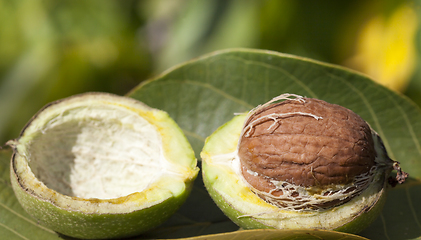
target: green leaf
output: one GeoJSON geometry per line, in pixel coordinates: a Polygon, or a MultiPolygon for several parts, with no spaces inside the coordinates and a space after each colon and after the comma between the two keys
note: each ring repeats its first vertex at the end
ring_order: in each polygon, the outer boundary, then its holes
{"type": "Polygon", "coordinates": [[[49,239],[47,240],[61,239],[57,233],[40,225],[28,215],[20,205],[14,194],[10,181],[10,166],[11,150],[0,150],[0,233],[1,239],[21,239],[42,240],[49,239]]]}
{"type": "Polygon", "coordinates": [[[421,218],[421,182],[418,180],[411,179],[402,185],[388,189],[386,203],[382,213],[376,221],[368,228],[359,234],[371,239],[419,239],[421,236],[421,226],[420,222],[421,218]]]}
{"type": "MultiPolygon", "coordinates": [[[[345,106],[360,114],[382,137],[391,156],[401,162],[401,167],[411,175],[410,181],[389,190],[386,205],[382,214],[373,225],[359,235],[372,239],[412,239],[421,237],[421,180],[421,161],[420,141],[421,137],[421,111],[404,97],[376,84],[369,79],[355,72],[335,66],[293,56],[265,51],[238,49],[217,52],[178,66],[151,80],[146,82],[127,95],[140,100],[151,106],[165,110],[178,122],[192,144],[198,157],[205,140],[215,129],[233,117],[234,113],[247,111],[253,107],[285,92],[314,97],[345,106]]],[[[238,227],[225,217],[209,197],[199,177],[191,194],[187,201],[173,217],[160,227],[134,239],[162,238],[221,239],[243,239],[251,236],[257,239],[334,239],[364,239],[358,236],[328,231],[308,230],[289,231],[281,230],[259,230],[237,231],[238,227]]],[[[10,150],[0,150],[0,235],[2,239],[69,239],[39,225],[23,210],[14,195],[9,178],[10,150]]]]}
{"type": "MultiPolygon", "coordinates": [[[[373,239],[413,239],[421,236],[421,208],[419,204],[421,197],[421,149],[420,145],[421,133],[421,113],[418,107],[406,98],[377,84],[359,73],[340,67],[294,56],[267,51],[243,49],[235,49],[216,52],[175,67],[159,76],[140,85],[127,95],[154,107],[167,111],[183,130],[198,156],[206,138],[217,128],[232,118],[234,113],[244,112],[283,93],[292,93],[325,100],[351,109],[365,119],[379,134],[382,138],[391,158],[401,162],[401,167],[411,175],[411,181],[388,191],[388,198],[382,214],[375,223],[360,234],[373,239]]],[[[167,228],[180,228],[200,234],[200,231],[211,232],[210,229],[224,220],[213,221],[216,213],[211,217],[198,220],[190,216],[200,215],[208,207],[198,204],[183,208],[176,214],[175,219],[167,228]],[[186,225],[186,221],[192,223],[186,225]]],[[[203,194],[204,188],[201,186],[194,189],[189,200],[193,202],[203,194]]]]}
{"type": "Polygon", "coordinates": [[[311,239],[318,240],[322,239],[325,240],[362,240],[366,238],[344,233],[335,232],[319,230],[282,230],[262,229],[260,230],[247,230],[224,234],[219,234],[187,238],[184,240],[223,240],[246,239],[250,239],[269,240],[313,240],[311,239]]]}

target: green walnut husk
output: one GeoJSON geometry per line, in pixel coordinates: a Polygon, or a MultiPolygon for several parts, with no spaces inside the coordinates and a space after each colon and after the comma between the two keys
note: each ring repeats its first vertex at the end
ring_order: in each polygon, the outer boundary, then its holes
{"type": "MultiPolygon", "coordinates": [[[[237,148],[244,122],[247,116],[245,114],[236,116],[230,121],[222,126],[206,139],[205,145],[201,153],[203,177],[206,188],[215,202],[220,208],[231,220],[244,229],[268,228],[273,229],[323,229],[340,231],[350,233],[358,233],[372,223],[380,213],[384,205],[385,200],[387,179],[390,171],[380,171],[376,173],[370,185],[360,195],[345,203],[326,210],[310,211],[295,211],[282,209],[265,201],[252,191],[240,175],[237,148]]],[[[384,151],[381,141],[373,130],[376,136],[375,147],[378,152],[384,151]]],[[[383,152],[378,157],[388,157],[383,152]]]]}
{"type": "Polygon", "coordinates": [[[67,236],[88,239],[121,238],[137,235],[156,227],[172,215],[186,199],[192,187],[192,184],[198,173],[197,163],[192,149],[181,130],[171,118],[163,111],[151,108],[133,99],[104,93],[89,93],[75,96],[49,104],[36,114],[23,130],[19,138],[8,142],[14,149],[11,164],[11,180],[14,191],[23,208],[42,225],[67,236]]]}

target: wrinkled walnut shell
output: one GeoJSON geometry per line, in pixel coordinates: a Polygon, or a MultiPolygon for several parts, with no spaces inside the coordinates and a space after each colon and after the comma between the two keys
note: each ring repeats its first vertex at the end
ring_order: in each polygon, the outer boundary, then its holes
{"type": "Polygon", "coordinates": [[[298,185],[308,187],[317,185],[344,184],[352,182],[354,177],[370,170],[374,163],[375,154],[373,141],[370,128],[364,120],[352,111],[341,106],[328,103],[324,101],[310,98],[303,98],[303,101],[288,100],[265,107],[252,115],[245,125],[254,125],[241,137],[239,149],[239,157],[244,168],[279,181],[286,181],[298,185]],[[252,123],[258,119],[269,115],[280,115],[276,120],[269,117],[265,118],[257,123],[252,123]],[[317,116],[317,118],[300,113],[308,113],[317,116]]]}
{"type": "MultiPolygon", "coordinates": [[[[277,103],[270,102],[251,111],[244,124],[243,131],[238,144],[238,155],[241,165],[241,172],[245,180],[260,197],[280,207],[298,210],[315,209],[325,209],[348,201],[366,188],[381,164],[376,164],[376,151],[373,136],[377,136],[367,123],[358,115],[349,109],[317,99],[307,98],[285,93],[272,101],[285,100],[277,103]]],[[[387,157],[387,164],[390,169],[394,162],[387,157]]]]}

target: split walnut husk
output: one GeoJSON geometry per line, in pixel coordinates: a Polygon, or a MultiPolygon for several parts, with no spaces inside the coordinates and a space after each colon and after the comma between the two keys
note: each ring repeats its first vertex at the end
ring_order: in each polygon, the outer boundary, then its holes
{"type": "Polygon", "coordinates": [[[120,238],[137,235],[159,225],[174,213],[187,197],[198,172],[193,150],[180,129],[172,119],[163,111],[151,108],[134,99],[103,93],[88,93],[75,96],[51,103],[42,109],[26,126],[17,140],[8,141],[14,150],[11,162],[11,182],[17,198],[23,207],[38,223],[62,234],[83,239],[120,238]]]}
{"type": "Polygon", "coordinates": [[[259,228],[297,229],[303,228],[336,230],[352,233],[357,233],[370,224],[380,212],[384,204],[386,183],[403,183],[409,175],[400,169],[399,163],[389,158],[379,135],[359,116],[350,110],[324,101],[291,94],[283,94],[264,104],[255,108],[246,115],[239,115],[221,127],[207,139],[201,155],[203,172],[205,184],[211,196],[228,217],[244,229],[259,228]],[[397,170],[396,180],[388,176],[392,170],[397,170]]]}

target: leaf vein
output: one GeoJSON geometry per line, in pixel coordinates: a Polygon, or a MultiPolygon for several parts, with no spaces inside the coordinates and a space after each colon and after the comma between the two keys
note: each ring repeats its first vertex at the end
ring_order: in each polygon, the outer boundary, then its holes
{"type": "Polygon", "coordinates": [[[247,108],[252,109],[253,107],[252,105],[240,99],[234,97],[219,89],[215,87],[210,84],[206,83],[202,83],[190,80],[185,80],[184,82],[187,84],[189,84],[203,87],[215,92],[222,96],[247,108]]]}
{"type": "Polygon", "coordinates": [[[202,142],[205,142],[205,138],[193,132],[183,129],[182,128],[183,133],[187,136],[189,136],[198,140],[202,142]]]}
{"type": "Polygon", "coordinates": [[[421,147],[419,142],[414,132],[412,125],[409,120],[407,114],[397,102],[387,94],[386,94],[391,101],[393,102],[397,109],[401,112],[400,116],[402,116],[408,128],[409,132],[419,154],[421,155],[421,147]]]}
{"type": "Polygon", "coordinates": [[[35,226],[40,228],[51,233],[55,233],[55,232],[49,229],[44,227],[29,219],[18,213],[4,204],[0,202],[0,206],[7,210],[18,217],[30,223],[31,224],[35,225],[35,226]]]}
{"type": "Polygon", "coordinates": [[[415,221],[419,228],[421,229],[421,225],[419,220],[415,212],[415,209],[412,202],[410,194],[407,187],[406,189],[405,187],[405,190],[406,196],[408,200],[408,204],[414,219],[415,219],[415,221]]]}
{"type": "Polygon", "coordinates": [[[255,65],[264,67],[268,69],[272,69],[282,73],[289,78],[298,84],[303,89],[308,93],[310,97],[315,98],[317,98],[317,94],[316,94],[305,84],[300,80],[290,73],[284,69],[280,67],[275,66],[268,63],[264,63],[252,60],[248,60],[243,58],[230,56],[231,57],[226,57],[226,59],[230,59],[228,58],[234,59],[238,61],[241,61],[248,65],[252,64],[255,65]]]}
{"type": "Polygon", "coordinates": [[[4,227],[4,228],[20,237],[21,238],[26,240],[30,240],[13,229],[2,223],[0,223],[0,226],[4,227]]]}
{"type": "Polygon", "coordinates": [[[387,239],[390,240],[390,238],[387,232],[386,223],[382,212],[380,215],[381,222],[382,220],[384,234],[387,239]]]}

